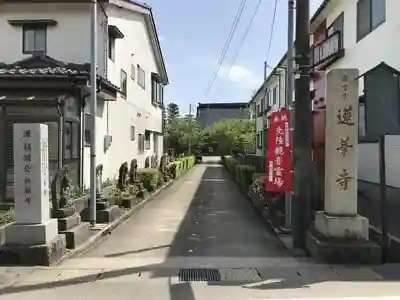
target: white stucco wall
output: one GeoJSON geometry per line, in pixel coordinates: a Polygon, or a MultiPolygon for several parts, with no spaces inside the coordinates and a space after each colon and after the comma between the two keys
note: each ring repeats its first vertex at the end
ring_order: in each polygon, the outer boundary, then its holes
{"type": "MultiPolygon", "coordinates": [[[[267,81],[263,83],[263,87],[254,97],[256,113],[255,117],[256,125],[256,133],[264,132],[264,125],[267,121],[267,117],[274,111],[278,110],[280,108],[285,106],[286,88],[286,69],[285,71],[287,61],[285,59],[278,67],[276,71],[277,75],[270,75],[267,77],[267,81]],[[260,117],[257,114],[257,105],[261,104],[264,98],[265,90],[271,90],[270,102],[266,105],[271,105],[271,109],[269,113],[260,117]],[[273,89],[278,86],[278,89],[277,101],[275,105],[272,105],[272,99],[273,89]],[[280,89],[279,87],[280,83],[280,89]]],[[[256,156],[264,156],[264,150],[257,148],[256,144],[256,156]]]]}
{"type": "MultiPolygon", "coordinates": [[[[397,14],[400,8],[400,1],[396,0],[386,0],[386,21],[362,39],[357,42],[357,0],[338,0],[336,5],[333,10],[326,13],[327,19],[327,27],[344,11],[344,17],[343,44],[345,51],[345,56],[330,66],[327,71],[337,68],[358,68],[361,74],[371,69],[383,61],[396,69],[400,69],[400,58],[398,52],[400,45],[400,39],[395,38],[400,27],[400,19],[397,14]]],[[[379,183],[379,147],[377,143],[359,144],[359,165],[358,169],[359,179],[375,183],[379,183]]],[[[400,187],[400,136],[390,136],[387,138],[386,153],[386,168],[387,184],[391,186],[400,187]]],[[[359,93],[362,94],[364,85],[362,76],[359,80],[359,93]]]]}
{"type": "MultiPolygon", "coordinates": [[[[120,87],[120,73],[122,68],[127,74],[127,97],[125,98],[119,95],[117,101],[105,102],[104,109],[100,107],[103,101],[99,100],[99,106],[97,120],[97,164],[103,164],[103,179],[114,178],[118,175],[119,166],[125,161],[129,162],[136,157],[139,167],[144,167],[145,158],[154,154],[153,132],[150,138],[150,148],[140,155],[138,151],[138,134],[144,134],[145,130],[162,133],[162,110],[158,107],[153,106],[151,102],[151,72],[158,73],[157,67],[146,28],[143,16],[137,13],[112,7],[109,7],[108,13],[109,17],[109,25],[116,25],[124,35],[124,39],[117,39],[115,46],[115,61],[108,60],[107,74],[110,81],[120,87]],[[131,64],[139,64],[146,73],[146,85],[144,90],[137,82],[137,69],[135,79],[131,80],[131,64]],[[104,153],[104,135],[112,135],[112,143],[110,148],[104,153]],[[131,142],[130,135],[131,126],[135,126],[135,140],[131,142]]],[[[84,184],[89,186],[90,178],[90,165],[89,160],[85,159],[84,184]]],[[[158,135],[158,148],[156,152],[159,158],[163,152],[163,137],[158,135]]],[[[89,157],[90,148],[85,148],[85,158],[89,157]]]]}
{"type": "MultiPolygon", "coordinates": [[[[116,86],[120,86],[120,72],[122,68],[127,74],[127,84],[128,90],[126,99],[119,95],[117,101],[107,102],[98,97],[96,139],[97,154],[96,165],[103,164],[103,179],[117,177],[119,166],[125,161],[129,162],[135,157],[138,161],[139,167],[144,167],[145,158],[155,152],[160,157],[163,152],[163,136],[158,136],[158,148],[154,150],[153,132],[162,132],[162,109],[151,104],[151,72],[159,73],[147,30],[142,14],[108,5],[104,7],[107,12],[109,25],[116,25],[126,37],[116,40],[115,51],[115,63],[108,59],[107,50],[107,21],[103,10],[98,5],[98,68],[99,74],[105,76],[116,86]],[[131,64],[139,64],[146,73],[146,85],[145,90],[137,84],[137,72],[134,80],[131,80],[131,64]],[[140,155],[138,152],[138,133],[144,134],[145,129],[152,131],[150,138],[150,148],[140,155]],[[104,148],[104,135],[112,135],[111,147],[105,152],[104,148]],[[135,126],[135,140],[131,142],[131,126],[135,126]]],[[[0,35],[5,42],[0,49],[0,62],[11,63],[31,56],[23,54],[22,41],[22,26],[10,26],[8,20],[26,20],[49,19],[57,21],[56,25],[47,28],[47,55],[55,59],[66,62],[81,63],[90,63],[90,3],[58,3],[24,4],[0,4],[0,35]]],[[[84,153],[83,182],[86,187],[90,185],[90,148],[85,146],[84,153]]],[[[86,112],[90,112],[90,105],[86,105],[86,112]]]]}
{"type": "MultiPolygon", "coordinates": [[[[71,4],[59,3],[45,3],[31,4],[21,3],[19,4],[0,4],[0,37],[3,37],[2,47],[0,47],[0,62],[8,63],[12,63],[30,56],[23,53],[22,40],[23,31],[21,26],[13,26],[8,23],[9,20],[28,20],[49,19],[57,21],[56,25],[47,27],[47,55],[55,59],[66,62],[81,63],[90,63],[90,3],[75,3],[71,4]]],[[[105,66],[105,24],[105,15],[99,7],[98,12],[98,70],[100,74],[104,74],[105,66]]]]}
{"type": "MultiPolygon", "coordinates": [[[[337,0],[339,3],[332,12],[327,15],[327,28],[344,10],[344,38],[343,43],[345,50],[345,56],[330,66],[328,70],[336,68],[358,68],[361,74],[371,69],[383,61],[396,69],[400,69],[400,59],[398,54],[398,50],[400,46],[400,39],[395,38],[400,27],[400,19],[397,14],[400,8],[400,1],[396,0],[386,0],[386,21],[362,39],[357,42],[357,0],[337,0]]],[[[360,94],[362,93],[363,85],[363,78],[360,78],[360,94]]]]}

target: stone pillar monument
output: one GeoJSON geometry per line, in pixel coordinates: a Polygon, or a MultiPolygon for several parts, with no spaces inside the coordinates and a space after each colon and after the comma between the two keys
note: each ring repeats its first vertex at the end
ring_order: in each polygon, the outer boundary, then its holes
{"type": "Polygon", "coordinates": [[[357,69],[334,69],[327,74],[327,88],[326,93],[327,101],[325,123],[325,192],[324,211],[317,212],[315,218],[315,227],[311,228],[307,236],[307,247],[312,254],[329,263],[368,263],[379,262],[381,254],[379,246],[369,241],[369,220],[357,214],[357,189],[358,177],[357,173],[358,163],[358,114],[359,110],[358,95],[358,77],[359,73],[357,69]]]}
{"type": "Polygon", "coordinates": [[[14,186],[15,192],[15,222],[6,228],[6,251],[11,255],[2,255],[2,258],[9,260],[14,260],[10,263],[16,263],[26,265],[50,265],[60,259],[65,252],[66,246],[65,236],[58,234],[58,228],[57,219],[50,219],[49,184],[48,141],[48,129],[47,125],[39,124],[14,124],[14,166],[15,182],[14,186]]]}

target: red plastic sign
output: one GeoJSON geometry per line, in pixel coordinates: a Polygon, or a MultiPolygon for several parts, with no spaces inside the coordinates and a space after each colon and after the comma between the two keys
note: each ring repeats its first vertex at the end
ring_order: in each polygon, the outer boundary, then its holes
{"type": "Polygon", "coordinates": [[[272,113],[269,118],[267,154],[267,164],[266,168],[267,172],[265,182],[267,191],[280,193],[281,192],[287,192],[292,190],[292,178],[293,174],[292,167],[292,152],[290,122],[290,110],[286,108],[282,108],[281,110],[272,113]]]}

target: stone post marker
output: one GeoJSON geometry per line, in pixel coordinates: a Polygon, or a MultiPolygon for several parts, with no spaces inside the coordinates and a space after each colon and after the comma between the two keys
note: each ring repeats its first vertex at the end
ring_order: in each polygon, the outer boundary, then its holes
{"type": "Polygon", "coordinates": [[[16,263],[26,264],[49,265],[57,260],[63,255],[65,248],[65,237],[58,234],[58,228],[57,219],[50,219],[48,148],[48,129],[47,125],[39,124],[27,124],[14,124],[14,166],[15,182],[14,186],[15,192],[15,222],[6,228],[6,244],[13,253],[18,253],[18,258],[16,263]]]}
{"type": "Polygon", "coordinates": [[[325,192],[324,211],[317,212],[315,218],[315,228],[311,229],[308,235],[307,244],[310,252],[329,262],[339,263],[344,262],[376,262],[380,260],[380,248],[369,241],[369,220],[357,214],[358,152],[358,130],[359,94],[358,79],[359,73],[357,69],[334,69],[327,74],[327,88],[326,92],[327,102],[325,118],[325,192]]]}

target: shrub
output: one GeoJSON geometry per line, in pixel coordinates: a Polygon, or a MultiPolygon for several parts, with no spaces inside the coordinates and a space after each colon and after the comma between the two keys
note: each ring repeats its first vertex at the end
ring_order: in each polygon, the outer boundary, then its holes
{"type": "Polygon", "coordinates": [[[168,164],[167,167],[168,173],[170,177],[175,179],[176,178],[180,177],[184,172],[188,170],[194,166],[196,161],[196,157],[194,156],[188,156],[186,157],[182,157],[168,164]]]}
{"type": "Polygon", "coordinates": [[[241,187],[247,191],[253,181],[253,175],[255,171],[255,169],[253,166],[247,165],[236,165],[236,179],[238,183],[241,187]]]}
{"type": "Polygon", "coordinates": [[[231,156],[225,156],[223,161],[226,168],[231,175],[235,178],[236,178],[236,167],[239,163],[236,159],[231,156]]]}
{"type": "Polygon", "coordinates": [[[150,192],[155,191],[159,183],[160,177],[162,177],[162,176],[161,172],[157,169],[149,168],[142,168],[144,169],[139,169],[138,172],[137,177],[140,182],[143,183],[143,187],[148,191],[150,192]]]}

